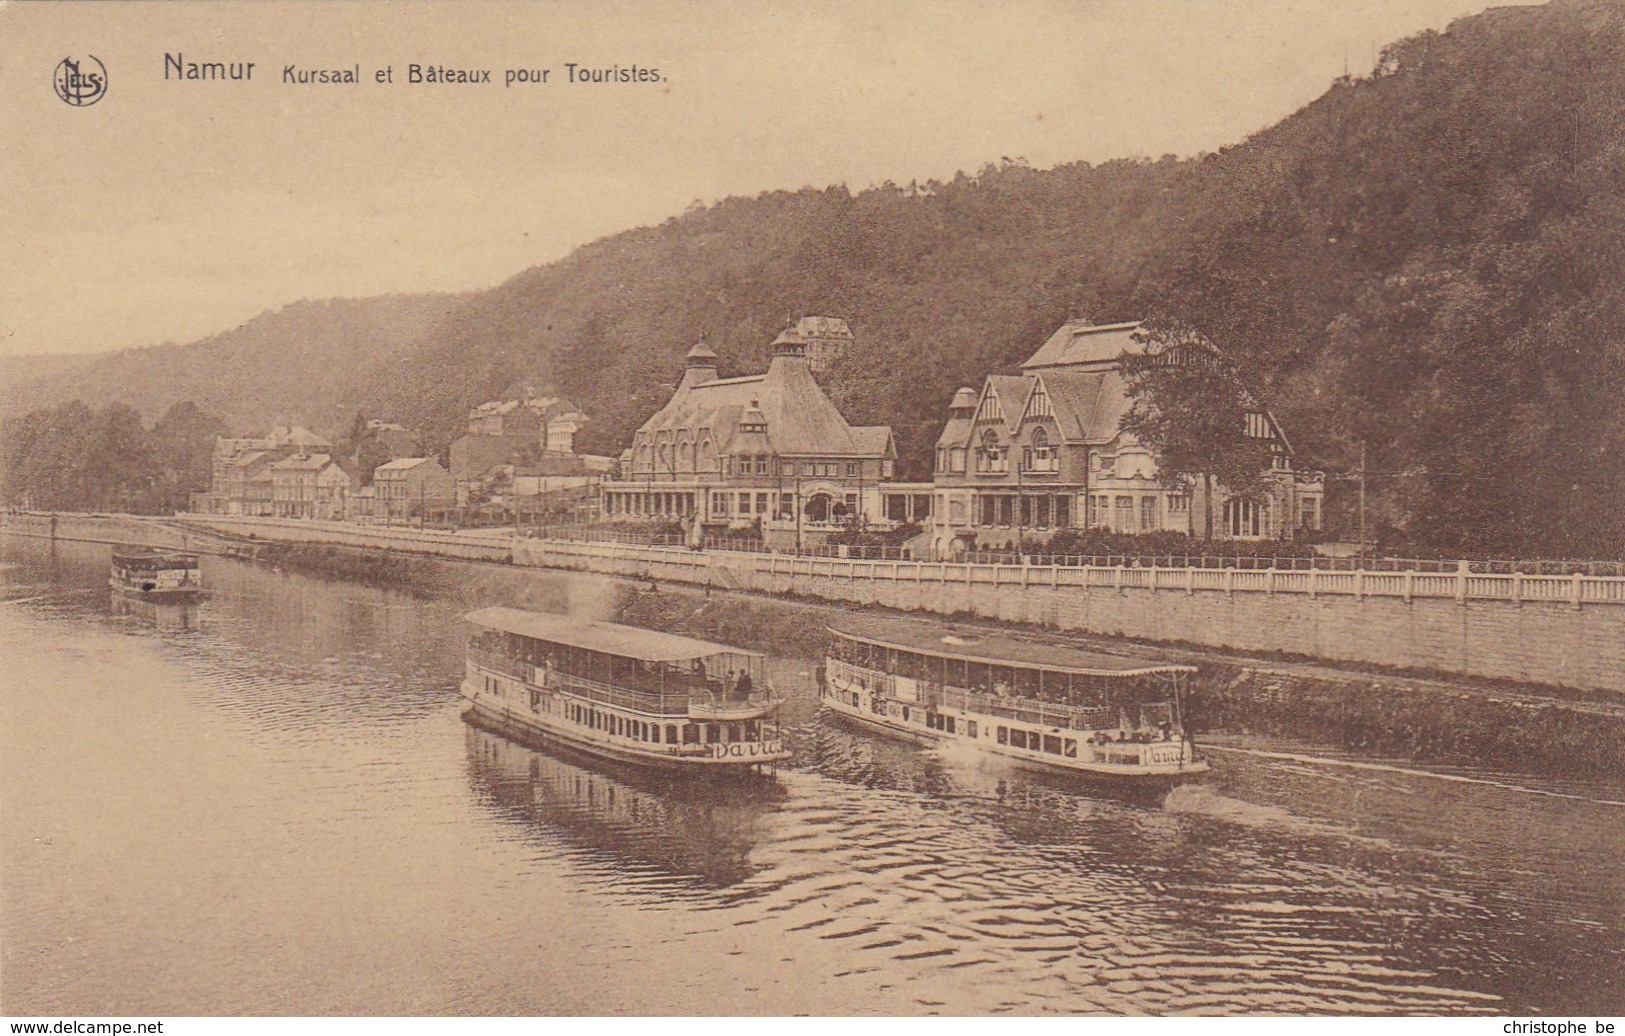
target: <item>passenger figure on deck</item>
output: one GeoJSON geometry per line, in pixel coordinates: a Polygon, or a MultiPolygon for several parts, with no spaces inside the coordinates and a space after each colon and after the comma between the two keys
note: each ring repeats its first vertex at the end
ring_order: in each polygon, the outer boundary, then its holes
{"type": "Polygon", "coordinates": [[[742,670],[739,675],[739,678],[735,687],[735,692],[740,700],[748,700],[752,687],[752,682],[748,670],[742,670]]]}

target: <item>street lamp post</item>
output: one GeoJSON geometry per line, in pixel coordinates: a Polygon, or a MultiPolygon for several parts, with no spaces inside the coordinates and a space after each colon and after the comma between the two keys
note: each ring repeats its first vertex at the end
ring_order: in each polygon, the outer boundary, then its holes
{"type": "MultiPolygon", "coordinates": [[[[1017,491],[1015,503],[1015,516],[1018,528],[1018,556],[1025,558],[1025,506],[1025,502],[1023,482],[1023,461],[1021,455],[1015,455],[1013,459],[1016,472],[1016,485],[1017,491]]],[[[1010,454],[1016,454],[1013,443],[1010,454]]]]}

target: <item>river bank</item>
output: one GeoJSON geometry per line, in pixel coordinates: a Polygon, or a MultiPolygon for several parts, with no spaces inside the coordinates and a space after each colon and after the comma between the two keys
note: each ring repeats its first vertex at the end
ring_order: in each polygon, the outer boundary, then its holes
{"type": "MultiPolygon", "coordinates": [[[[1537,689],[1383,676],[1299,663],[1275,664],[1209,652],[1063,634],[1019,624],[961,619],[957,624],[1018,630],[1085,647],[1147,658],[1172,658],[1199,666],[1186,703],[1192,728],[1202,735],[1270,735],[1393,760],[1469,767],[1486,763],[1521,772],[1586,780],[1606,780],[1625,773],[1625,705],[1590,696],[1565,698],[1537,689]]],[[[585,579],[603,583],[605,590],[591,595],[594,611],[613,622],[668,630],[817,663],[824,653],[827,623],[854,611],[867,611],[938,626],[943,621],[871,606],[853,606],[602,576],[557,574],[324,545],[283,544],[267,550],[263,558],[290,570],[390,587],[419,595],[453,594],[474,584],[512,597],[517,605],[544,608],[579,607],[583,593],[561,594],[549,585],[553,579],[585,579]]]]}
{"type": "MultiPolygon", "coordinates": [[[[1466,766],[1489,763],[1517,771],[1590,780],[1616,779],[1625,772],[1625,703],[1563,699],[1528,690],[1375,676],[1308,665],[1286,664],[1279,666],[1208,652],[1169,649],[1102,638],[1083,638],[1015,624],[1002,625],[1079,646],[1142,657],[1170,658],[1199,666],[1186,702],[1192,728],[1200,734],[1270,734],[1398,760],[1466,766]]],[[[814,602],[780,600],[662,585],[658,592],[626,594],[616,617],[629,624],[668,629],[748,647],[816,659],[822,657],[826,622],[857,609],[901,616],[886,608],[855,609],[814,602]]]]}
{"type": "MultiPolygon", "coordinates": [[[[1201,733],[1281,736],[1391,759],[1459,766],[1490,765],[1531,773],[1591,780],[1616,779],[1625,772],[1625,696],[1466,678],[1427,678],[1367,671],[1324,662],[1256,658],[1188,645],[1180,647],[1063,632],[1035,624],[951,616],[915,619],[925,623],[958,622],[1013,629],[1087,647],[1143,657],[1173,658],[1199,666],[1188,704],[1193,727],[1201,733]]],[[[404,590],[422,598],[455,594],[471,580],[497,584],[520,607],[563,607],[552,580],[595,579],[616,589],[604,594],[598,613],[617,622],[672,630],[816,662],[822,655],[825,623],[854,609],[909,616],[892,608],[692,586],[662,579],[650,593],[647,580],[516,568],[503,564],[335,544],[273,542],[255,537],[260,560],[289,570],[404,590]]],[[[139,519],[106,520],[79,516],[67,531],[88,540],[99,527],[111,537],[160,529],[194,540],[205,531],[139,519]]]]}

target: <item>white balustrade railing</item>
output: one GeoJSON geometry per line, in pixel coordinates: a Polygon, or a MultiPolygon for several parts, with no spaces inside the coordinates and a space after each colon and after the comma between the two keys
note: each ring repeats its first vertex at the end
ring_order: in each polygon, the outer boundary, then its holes
{"type": "Polygon", "coordinates": [[[737,576],[862,580],[920,584],[956,584],[980,587],[1089,588],[1199,592],[1393,598],[1435,598],[1521,602],[1543,601],[1570,604],[1625,603],[1625,576],[1499,574],[1302,569],[1128,568],[1120,566],[1082,566],[1012,565],[971,562],[844,559],[750,552],[696,551],[672,547],[635,547],[597,543],[531,541],[541,563],[566,557],[687,568],[726,568],[737,576]]]}
{"type": "Polygon", "coordinates": [[[412,549],[466,556],[489,555],[511,550],[516,563],[612,568],[616,573],[714,583],[713,570],[726,570],[745,589],[775,589],[777,584],[750,585],[752,580],[838,579],[917,584],[953,584],[975,587],[1084,588],[1194,593],[1203,592],[1341,597],[1564,603],[1574,607],[1591,604],[1625,604],[1625,576],[1470,572],[1464,565],[1452,572],[1406,570],[1173,567],[1128,567],[1120,565],[1019,565],[970,561],[874,560],[719,550],[694,551],[686,547],[534,538],[499,540],[485,535],[477,539],[451,532],[289,519],[200,516],[197,523],[240,529],[303,530],[300,539],[412,549]]]}

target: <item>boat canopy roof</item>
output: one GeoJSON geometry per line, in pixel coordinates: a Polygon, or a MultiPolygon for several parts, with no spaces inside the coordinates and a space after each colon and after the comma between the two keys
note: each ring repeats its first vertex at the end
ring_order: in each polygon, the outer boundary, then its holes
{"type": "Polygon", "coordinates": [[[561,615],[504,607],[488,607],[465,615],[466,620],[484,628],[555,644],[576,647],[609,655],[655,662],[687,661],[725,654],[755,658],[765,658],[761,653],[664,632],[561,615]]]}
{"type": "Polygon", "coordinates": [[[953,629],[944,634],[939,627],[933,630],[898,624],[847,620],[827,628],[833,635],[849,640],[916,654],[987,664],[1102,677],[1130,677],[1156,674],[1195,673],[1197,667],[1087,651],[1052,643],[1040,643],[981,630],[953,629]]]}
{"type": "Polygon", "coordinates": [[[112,554],[113,562],[125,565],[179,565],[194,566],[198,563],[196,553],[182,550],[157,547],[133,546],[114,547],[112,554]]]}

